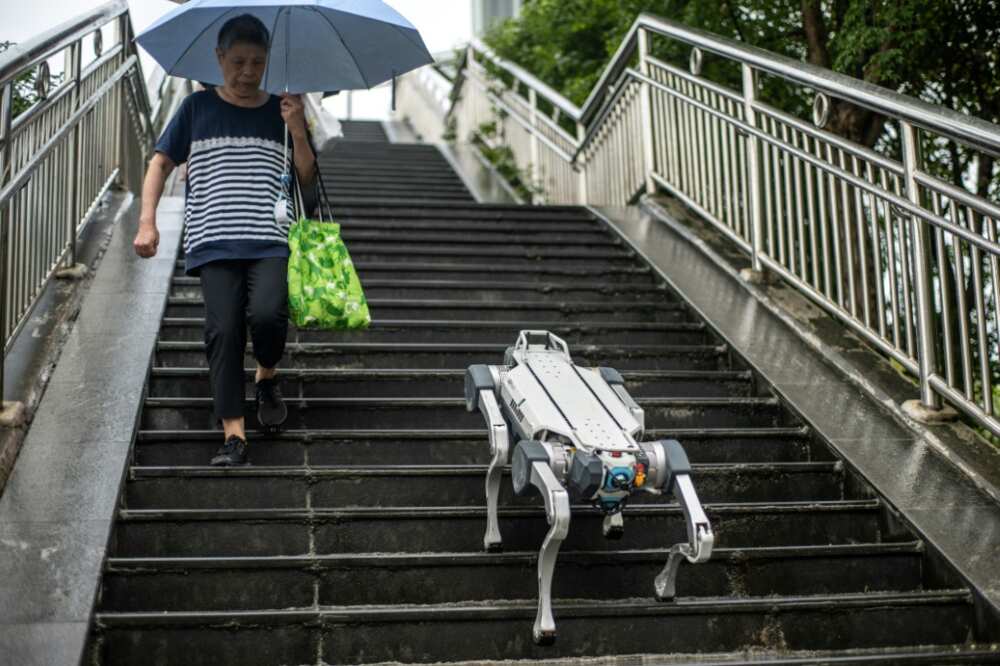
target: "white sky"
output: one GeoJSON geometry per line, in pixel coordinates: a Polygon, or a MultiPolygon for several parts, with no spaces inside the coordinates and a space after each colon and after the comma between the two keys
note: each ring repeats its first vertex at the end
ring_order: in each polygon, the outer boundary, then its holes
{"type": "MultiPolygon", "coordinates": [[[[414,24],[432,53],[446,51],[468,41],[471,35],[471,0],[386,0],[390,4],[414,24]]],[[[92,8],[103,4],[104,0],[34,0],[29,11],[25,11],[25,0],[0,0],[0,42],[7,41],[21,42],[58,25],[92,8]]],[[[387,118],[390,92],[385,88],[369,92],[357,92],[352,95],[353,118],[387,118]]],[[[134,29],[139,33],[162,14],[177,6],[167,0],[129,0],[134,29]]],[[[347,93],[326,100],[329,108],[340,117],[346,117],[347,93]]],[[[151,65],[146,57],[143,62],[144,72],[148,77],[151,65]]],[[[58,63],[53,63],[53,71],[59,69],[58,63]]],[[[105,43],[109,43],[110,34],[105,36],[105,43]]],[[[85,45],[85,51],[89,51],[89,45],[85,45]]]]}

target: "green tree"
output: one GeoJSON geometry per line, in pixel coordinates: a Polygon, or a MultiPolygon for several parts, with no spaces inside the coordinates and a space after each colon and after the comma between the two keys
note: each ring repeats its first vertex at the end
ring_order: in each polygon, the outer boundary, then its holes
{"type": "MultiPolygon", "coordinates": [[[[487,42],[503,57],[523,65],[579,105],[583,102],[639,13],[648,12],[834,70],[871,83],[923,98],[1000,123],[998,86],[1000,61],[996,31],[1000,30],[1000,4],[993,0],[528,0],[520,17],[497,26],[487,37],[487,42]]],[[[885,118],[867,110],[834,99],[829,126],[830,130],[867,146],[874,146],[884,134],[885,118]]],[[[793,90],[779,81],[766,81],[764,93],[787,110],[804,116],[810,101],[803,90],[793,90]]],[[[719,66],[705,74],[738,87],[738,71],[719,66]]]]}
{"type": "MultiPolygon", "coordinates": [[[[21,74],[15,80],[13,86],[13,117],[16,117],[34,105],[39,99],[36,91],[37,67],[21,74]]],[[[13,41],[0,42],[0,54],[16,44],[13,41]]],[[[54,89],[61,80],[61,76],[50,76],[50,90],[54,89]]]]}

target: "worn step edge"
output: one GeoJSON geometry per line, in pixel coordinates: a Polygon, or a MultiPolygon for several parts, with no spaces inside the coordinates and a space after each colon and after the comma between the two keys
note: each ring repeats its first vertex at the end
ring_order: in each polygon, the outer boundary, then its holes
{"type": "MultiPolygon", "coordinates": [[[[381,379],[418,378],[429,378],[463,380],[467,371],[463,369],[444,370],[430,369],[326,369],[320,368],[300,369],[290,368],[280,370],[279,375],[280,379],[329,378],[362,379],[373,380],[381,379]]],[[[665,370],[663,371],[625,371],[621,373],[626,382],[634,382],[656,380],[681,380],[698,379],[708,381],[753,381],[752,372],[735,370],[727,371],[705,370],[665,370]]],[[[180,378],[197,377],[208,377],[210,369],[199,367],[153,367],[151,376],[180,378]]],[[[255,368],[247,367],[245,373],[255,373],[255,368]]]]}
{"type": "MultiPolygon", "coordinates": [[[[634,293],[672,295],[666,287],[657,285],[601,285],[581,283],[480,281],[450,280],[423,280],[419,279],[405,280],[373,278],[364,280],[365,289],[384,288],[413,289],[442,289],[478,291],[534,291],[539,292],[588,291],[600,294],[634,293]]],[[[171,280],[174,287],[194,287],[201,288],[200,278],[176,277],[171,280]]]]}
{"type": "MultiPolygon", "coordinates": [[[[429,353],[482,352],[502,355],[509,345],[501,344],[465,343],[437,343],[338,342],[334,343],[287,343],[286,353],[330,351],[344,352],[359,351],[392,351],[402,353],[429,353]]],[[[580,355],[617,353],[624,354],[725,354],[729,349],[724,345],[622,345],[578,344],[570,346],[571,353],[580,355]]],[[[196,351],[205,349],[205,342],[189,341],[157,341],[158,351],[196,351]]]]}
{"type": "MultiPolygon", "coordinates": [[[[545,330],[556,332],[569,332],[592,333],[608,331],[696,332],[708,331],[704,323],[694,322],[612,322],[600,321],[571,323],[555,321],[548,322],[475,320],[452,319],[454,320],[372,319],[371,328],[431,328],[460,329],[545,330]]],[[[161,327],[203,326],[205,321],[204,317],[164,317],[161,322],[161,327]]]]}
{"type": "MultiPolygon", "coordinates": [[[[436,219],[432,218],[420,219],[414,218],[404,219],[375,215],[368,216],[352,215],[348,224],[341,228],[360,230],[403,230],[413,232],[449,232],[462,231],[500,233],[496,231],[496,224],[494,220],[482,221],[473,219],[455,218],[436,219]]],[[[518,224],[512,231],[519,235],[554,234],[566,235],[583,234],[605,238],[609,235],[608,230],[595,222],[585,220],[541,221],[535,227],[528,224],[518,224]]]]}
{"type": "Polygon", "coordinates": [[[593,240],[588,239],[534,238],[524,238],[515,232],[508,238],[501,240],[504,235],[485,230],[462,232],[441,232],[433,233],[421,231],[407,231],[391,230],[386,231],[358,229],[348,226],[342,233],[343,240],[350,245],[362,242],[413,243],[419,245],[447,245],[454,244],[495,246],[502,242],[511,247],[545,247],[568,248],[579,247],[593,250],[604,249],[609,250],[621,248],[621,244],[609,239],[593,240]]]}
{"type": "MultiPolygon", "coordinates": [[[[97,623],[107,626],[246,624],[269,625],[319,622],[378,623],[514,619],[534,617],[537,608],[535,602],[493,600],[488,606],[481,602],[432,605],[317,607],[306,609],[278,609],[266,611],[107,613],[97,613],[97,623]]],[[[844,612],[875,607],[972,604],[972,594],[966,589],[946,589],[924,592],[877,592],[755,598],[679,598],[667,604],[641,600],[608,602],[604,600],[553,602],[553,610],[561,619],[636,616],[670,616],[691,614],[768,613],[814,610],[844,612]]]]}
{"type": "MultiPolygon", "coordinates": [[[[510,266],[496,265],[489,268],[491,273],[541,274],[548,273],[572,276],[592,277],[596,276],[607,277],[624,275],[657,277],[648,267],[636,266],[627,266],[611,267],[595,270],[585,268],[563,267],[555,267],[550,265],[528,266],[510,266]]],[[[429,272],[445,272],[450,271],[472,273],[482,273],[482,267],[462,263],[382,261],[361,260],[353,263],[359,271],[368,270],[392,271],[397,270],[425,270],[429,272]]],[[[184,270],[185,262],[182,260],[175,262],[175,268],[184,270]]]]}
{"type": "MultiPolygon", "coordinates": [[[[412,307],[424,309],[446,309],[450,308],[471,309],[509,310],[513,308],[521,310],[549,310],[558,309],[563,312],[604,311],[620,312],[625,311],[687,311],[686,303],[678,301],[628,302],[611,304],[605,301],[483,301],[460,299],[426,299],[416,298],[404,299],[372,298],[367,301],[372,310],[381,307],[412,307]]],[[[203,298],[174,296],[168,298],[168,306],[189,306],[204,305],[203,298]]]]}
{"type": "MultiPolygon", "coordinates": [[[[446,408],[466,408],[465,398],[409,397],[285,397],[286,402],[318,408],[341,406],[374,407],[410,407],[431,409],[446,408]]],[[[672,407],[676,408],[721,407],[737,406],[776,409],[782,406],[778,398],[749,398],[745,397],[701,398],[641,397],[634,400],[642,407],[672,407]]],[[[191,407],[211,408],[213,404],[212,397],[148,397],[145,402],[145,407],[165,409],[191,407]]],[[[251,404],[253,400],[245,399],[244,404],[251,404]]]]}
{"type": "Polygon", "coordinates": [[[623,247],[612,246],[608,249],[600,248],[589,251],[584,249],[568,248],[560,244],[532,243],[526,246],[509,247],[486,243],[480,248],[477,243],[458,240],[445,242],[437,241],[429,247],[416,247],[395,242],[391,243],[375,240],[358,240],[351,243],[351,254],[371,254],[417,256],[484,256],[494,260],[502,257],[538,260],[577,259],[597,260],[638,261],[636,255],[623,247]]]}
{"type": "MultiPolygon", "coordinates": [[[[150,521],[230,521],[251,520],[255,521],[276,520],[363,520],[441,518],[485,518],[486,508],[482,506],[452,507],[422,507],[380,507],[264,509],[120,509],[117,519],[122,522],[150,521]]],[[[705,504],[706,512],[716,515],[819,513],[830,513],[858,511],[877,512],[884,506],[879,499],[863,500],[831,500],[796,502],[758,502],[705,504]]],[[[674,504],[628,505],[624,511],[625,515],[671,515],[683,512],[681,506],[674,504]]],[[[527,517],[544,516],[544,510],[539,507],[502,507],[499,511],[500,517],[527,517]]],[[[573,505],[573,515],[602,515],[600,511],[588,505],[573,505]]]]}
{"type": "MultiPolygon", "coordinates": [[[[134,479],[157,478],[302,478],[309,479],[323,477],[343,478],[380,477],[429,477],[484,476],[489,466],[484,465],[389,465],[380,467],[340,465],[314,465],[272,466],[222,468],[207,466],[134,466],[130,468],[130,477],[134,479]]],[[[695,463],[691,465],[693,472],[705,474],[715,473],[730,474],[735,473],[758,474],[782,473],[789,474],[842,473],[845,469],[840,461],[818,462],[754,463],[695,463]]],[[[510,466],[503,466],[504,474],[510,474],[510,466]]]]}
{"type": "MultiPolygon", "coordinates": [[[[529,216],[534,214],[554,216],[553,213],[570,213],[579,218],[589,220],[595,220],[594,215],[584,207],[573,205],[548,205],[544,207],[537,207],[518,204],[484,203],[471,203],[458,205],[452,204],[432,205],[425,208],[451,210],[462,210],[470,212],[479,217],[486,217],[489,212],[510,212],[521,213],[529,216]]],[[[408,203],[396,201],[378,207],[387,208],[413,209],[408,203]]],[[[344,200],[338,203],[342,206],[351,206],[356,200],[344,200]]],[[[368,201],[363,201],[362,207],[366,206],[368,201]]]]}
{"type": "MultiPolygon", "coordinates": [[[[310,429],[306,430],[288,430],[266,436],[275,439],[289,441],[311,441],[317,439],[351,440],[362,439],[476,440],[487,441],[487,430],[441,429],[386,429],[382,430],[362,429],[310,429]]],[[[808,437],[811,431],[807,426],[796,427],[718,428],[647,429],[646,438],[667,437],[682,438],[692,437],[724,439],[728,438],[767,439],[798,439],[808,437]]],[[[139,430],[136,441],[178,441],[205,440],[215,442],[220,438],[220,431],[216,430],[139,430]]],[[[262,437],[266,434],[248,429],[247,434],[252,437],[262,437]]]]}
{"type": "MultiPolygon", "coordinates": [[[[316,569],[354,567],[392,568],[418,566],[446,566],[487,565],[522,562],[533,563],[537,561],[538,551],[514,551],[498,553],[477,552],[389,553],[358,553],[286,556],[196,557],[107,558],[106,571],[120,573],[158,571],[172,571],[180,569],[316,569]]],[[[721,547],[713,550],[712,559],[736,562],[751,560],[804,559],[835,557],[852,557],[903,554],[922,555],[925,549],[921,541],[910,542],[843,544],[834,545],[721,547]]],[[[669,549],[627,549],[604,551],[562,551],[559,556],[560,561],[578,563],[636,562],[661,561],[669,555],[669,549]]]]}

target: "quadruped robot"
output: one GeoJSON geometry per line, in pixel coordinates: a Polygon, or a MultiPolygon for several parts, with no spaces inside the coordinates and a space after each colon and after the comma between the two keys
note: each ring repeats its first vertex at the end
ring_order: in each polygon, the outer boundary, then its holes
{"type": "Polygon", "coordinates": [[[547,331],[522,331],[513,347],[508,348],[503,366],[475,365],[468,367],[465,378],[465,404],[470,413],[480,409],[488,426],[492,458],[486,478],[487,522],[484,545],[489,552],[503,548],[498,519],[498,502],[502,471],[510,458],[514,492],[523,496],[536,487],[543,497],[549,529],[540,550],[538,560],[538,607],[533,633],[535,642],[541,645],[554,643],[556,629],[551,607],[551,586],[559,549],[568,532],[571,514],[570,501],[590,503],[604,514],[603,531],[606,538],[621,538],[624,528],[622,510],[633,492],[674,493],[686,519],[688,541],[671,547],[665,567],[653,581],[658,600],[674,599],[677,573],[682,560],[700,564],[710,558],[715,538],[692,482],[690,465],[681,444],[672,440],[641,442],[645,415],[626,390],[621,374],[610,368],[585,368],[573,364],[566,342],[547,331]]]}

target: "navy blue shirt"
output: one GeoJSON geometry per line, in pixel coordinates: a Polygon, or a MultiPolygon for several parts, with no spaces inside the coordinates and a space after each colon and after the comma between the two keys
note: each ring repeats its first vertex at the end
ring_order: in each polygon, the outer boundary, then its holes
{"type": "MultiPolygon", "coordinates": [[[[156,144],[155,151],[163,153],[177,165],[187,163],[184,245],[187,274],[197,276],[199,267],[211,261],[227,259],[252,259],[288,256],[288,225],[275,221],[274,204],[282,194],[281,175],[287,171],[292,172],[291,143],[287,162],[284,149],[285,125],[280,113],[280,98],[273,95],[260,107],[250,108],[237,106],[223,100],[213,88],[192,94],[186,98],[156,144]]],[[[292,219],[296,219],[298,211],[290,211],[292,219]]]]}

